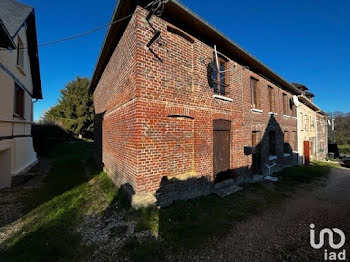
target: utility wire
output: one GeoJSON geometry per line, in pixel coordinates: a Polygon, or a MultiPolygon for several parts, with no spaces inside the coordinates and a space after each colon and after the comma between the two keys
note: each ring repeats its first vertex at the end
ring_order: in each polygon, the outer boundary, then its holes
{"type": "MultiPolygon", "coordinates": [[[[103,29],[109,26],[111,26],[115,24],[125,20],[137,13],[138,12],[134,12],[124,17],[107,24],[105,24],[103,25],[87,31],[74,35],[64,38],[40,44],[38,44],[38,47],[42,47],[52,45],[63,42],[79,38],[85,36],[103,29]]],[[[153,5],[158,5],[159,1],[161,3],[163,2],[159,0],[155,0],[148,4],[145,8],[146,9],[151,6],[152,6],[153,9],[153,5]]],[[[14,49],[12,49],[0,48],[0,51],[10,51],[14,49]]],[[[19,48],[22,49],[28,49],[28,47],[22,47],[24,48],[19,48]]]]}

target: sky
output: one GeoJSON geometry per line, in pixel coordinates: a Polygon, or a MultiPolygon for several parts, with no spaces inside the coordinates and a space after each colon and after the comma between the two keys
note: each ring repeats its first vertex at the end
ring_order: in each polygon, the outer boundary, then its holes
{"type": "MultiPolygon", "coordinates": [[[[289,82],[296,82],[305,84],[316,96],[313,101],[326,112],[335,111],[350,112],[349,80],[350,72],[350,16],[349,11],[350,7],[350,1],[346,0],[331,1],[327,0],[248,0],[242,1],[222,0],[218,1],[200,0],[181,0],[181,2],[266,65],[289,82]]],[[[35,103],[34,119],[38,120],[46,110],[55,105],[60,95],[60,90],[64,88],[67,83],[73,80],[78,76],[86,76],[91,79],[96,62],[106,33],[105,29],[84,37],[50,46],[40,47],[39,54],[43,93],[44,99],[35,103]]],[[[39,44],[63,38],[95,28],[109,22],[116,4],[116,0],[20,0],[34,7],[36,14],[38,40],[39,44]]]]}

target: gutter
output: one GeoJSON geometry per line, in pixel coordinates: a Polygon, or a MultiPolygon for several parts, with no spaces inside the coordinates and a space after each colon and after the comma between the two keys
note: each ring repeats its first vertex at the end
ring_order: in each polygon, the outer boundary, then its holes
{"type": "Polygon", "coordinates": [[[312,107],[316,110],[317,110],[316,112],[321,114],[325,116],[326,116],[328,115],[324,112],[315,104],[305,96],[303,95],[299,95],[298,98],[301,98],[299,99],[304,100],[304,104],[305,104],[310,107],[312,107]]]}
{"type": "MultiPolygon", "coordinates": [[[[176,0],[168,0],[165,6],[165,11],[170,14],[173,19],[178,19],[175,14],[176,10],[181,11],[186,14],[187,18],[191,19],[201,27],[203,27],[208,30],[208,34],[203,36],[210,40],[209,37],[221,39],[225,42],[226,50],[231,48],[231,52],[236,53],[239,59],[244,60],[245,63],[255,69],[256,73],[259,73],[272,82],[296,95],[302,94],[300,90],[277,74],[275,73],[256,58],[251,55],[240,47],[230,39],[188,8],[176,0]]],[[[119,41],[114,39],[110,40],[117,31],[118,33],[118,29],[114,29],[110,25],[104,40],[103,45],[98,58],[91,81],[89,90],[93,93],[102,75],[102,73],[111,56],[111,47],[119,41]],[[109,43],[113,40],[116,43],[109,43]]],[[[119,0],[112,15],[111,23],[120,17],[122,12],[135,11],[134,7],[138,4],[133,0],[119,0]]],[[[150,2],[149,0],[142,3],[144,4],[150,2]]],[[[127,19],[125,22],[129,22],[127,19]]],[[[112,25],[115,27],[118,25],[112,25]]]]}

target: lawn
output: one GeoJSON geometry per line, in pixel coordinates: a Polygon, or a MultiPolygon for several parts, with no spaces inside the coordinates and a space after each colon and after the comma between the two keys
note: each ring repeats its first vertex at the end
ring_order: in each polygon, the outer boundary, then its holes
{"type": "MultiPolygon", "coordinates": [[[[178,201],[170,207],[162,209],[154,208],[147,208],[136,211],[131,209],[124,193],[116,189],[106,174],[96,171],[92,159],[92,144],[87,142],[80,141],[62,143],[54,147],[49,155],[52,161],[52,165],[49,174],[41,187],[29,192],[25,201],[28,212],[24,217],[7,226],[0,229],[0,235],[7,235],[1,245],[0,261],[88,261],[94,254],[103,255],[103,261],[127,260],[136,261],[162,261],[166,253],[171,250],[194,249],[210,237],[220,237],[227,233],[234,225],[273,208],[278,208],[289,195],[300,187],[311,187],[314,181],[326,177],[330,169],[327,165],[318,163],[308,167],[294,167],[288,168],[277,174],[279,181],[275,183],[269,182],[243,185],[243,190],[226,198],[222,198],[212,195],[188,201],[178,201]],[[82,236],[77,229],[82,225],[85,220],[92,218],[103,226],[103,230],[108,229],[106,241],[98,245],[84,241],[82,236]],[[124,214],[122,223],[131,223],[133,229],[131,233],[126,233],[127,227],[110,227],[111,217],[120,214],[124,214]],[[147,238],[139,236],[148,231],[147,238]],[[113,246],[113,242],[122,244],[113,246]]],[[[97,238],[100,233],[94,233],[97,238]]]]}
{"type": "Polygon", "coordinates": [[[342,155],[346,155],[350,156],[350,145],[338,145],[339,151],[340,154],[342,155]]]}

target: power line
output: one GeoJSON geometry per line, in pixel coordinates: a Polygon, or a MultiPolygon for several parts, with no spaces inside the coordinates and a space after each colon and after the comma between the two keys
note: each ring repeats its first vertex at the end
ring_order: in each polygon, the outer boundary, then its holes
{"type": "MultiPolygon", "coordinates": [[[[42,47],[52,45],[63,42],[68,41],[82,37],[93,33],[103,29],[109,26],[111,26],[115,24],[125,20],[137,13],[138,12],[134,12],[124,17],[107,24],[100,26],[84,32],[74,35],[64,38],[59,39],[52,41],[40,44],[38,44],[38,47],[42,47]]],[[[154,0],[145,7],[145,9],[146,9],[151,6],[153,10],[154,6],[154,5],[158,5],[164,3],[168,1],[154,0]]],[[[10,51],[14,49],[12,49],[0,48],[0,51],[10,51]]],[[[28,49],[28,47],[24,47],[20,49],[28,49]]]]}

